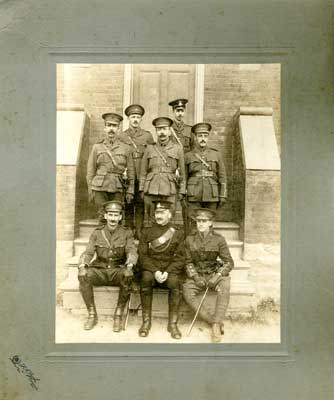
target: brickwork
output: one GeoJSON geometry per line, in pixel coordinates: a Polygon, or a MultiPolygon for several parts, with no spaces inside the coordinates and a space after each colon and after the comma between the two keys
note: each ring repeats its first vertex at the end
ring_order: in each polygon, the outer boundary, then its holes
{"type": "Polygon", "coordinates": [[[245,242],[250,243],[277,243],[280,239],[280,171],[260,171],[246,170],[246,176],[245,199],[245,211],[244,226],[245,242]]]}
{"type": "Polygon", "coordinates": [[[240,204],[236,200],[233,193],[236,187],[233,181],[234,174],[239,172],[233,170],[234,141],[233,136],[235,129],[233,117],[241,106],[262,106],[272,107],[274,111],[273,115],[274,123],[278,146],[280,147],[280,66],[275,64],[241,65],[235,64],[206,64],[205,69],[204,108],[204,119],[211,123],[213,127],[213,144],[222,150],[228,177],[228,187],[229,195],[228,202],[224,207],[219,214],[219,218],[228,221],[238,220],[238,211],[240,204]]]}

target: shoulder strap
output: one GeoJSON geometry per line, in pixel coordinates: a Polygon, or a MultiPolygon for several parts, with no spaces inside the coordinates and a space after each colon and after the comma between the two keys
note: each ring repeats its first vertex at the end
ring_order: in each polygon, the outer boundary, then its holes
{"type": "Polygon", "coordinates": [[[105,231],[104,233],[104,229],[101,230],[102,234],[102,235],[107,244],[108,244],[109,248],[111,248],[111,246],[110,242],[106,236],[105,231]]]}
{"type": "Polygon", "coordinates": [[[156,239],[150,242],[149,243],[149,248],[157,252],[161,252],[165,250],[168,246],[176,231],[175,227],[170,227],[165,233],[156,239]]]}
{"type": "Polygon", "coordinates": [[[135,149],[137,151],[138,151],[138,147],[137,146],[131,137],[128,135],[128,138],[131,143],[135,149]]]}
{"type": "Polygon", "coordinates": [[[210,171],[212,170],[211,166],[201,157],[198,153],[194,152],[195,157],[210,171]]]}
{"type": "Polygon", "coordinates": [[[170,166],[163,154],[161,153],[157,146],[158,145],[154,145],[154,148],[162,160],[166,166],[170,168],[170,166]]]}
{"type": "Polygon", "coordinates": [[[105,150],[109,156],[114,166],[114,167],[118,167],[118,165],[115,160],[112,154],[106,146],[104,143],[103,146],[105,150]]]}

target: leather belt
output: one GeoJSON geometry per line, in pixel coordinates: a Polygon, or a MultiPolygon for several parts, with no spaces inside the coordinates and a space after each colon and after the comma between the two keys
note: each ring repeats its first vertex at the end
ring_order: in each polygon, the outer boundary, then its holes
{"type": "Polygon", "coordinates": [[[204,171],[196,173],[193,175],[191,176],[200,177],[211,177],[215,176],[214,172],[212,171],[204,171]]]}

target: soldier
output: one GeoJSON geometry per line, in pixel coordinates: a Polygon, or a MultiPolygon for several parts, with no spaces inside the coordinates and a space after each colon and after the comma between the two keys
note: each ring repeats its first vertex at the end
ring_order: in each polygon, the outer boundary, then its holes
{"type": "Polygon", "coordinates": [[[177,326],[179,306],[181,299],[181,283],[180,279],[184,268],[185,258],[183,236],[183,232],[170,223],[172,215],[171,209],[173,204],[166,201],[157,201],[155,204],[155,223],[152,227],[144,229],[139,245],[139,256],[142,275],[141,276],[141,298],[143,322],[139,330],[139,336],[144,337],[148,336],[151,325],[152,295],[153,286],[159,286],[169,289],[168,301],[169,307],[168,331],[174,339],[181,339],[181,333],[177,326]]]}
{"type": "Polygon", "coordinates": [[[129,298],[133,274],[132,270],[137,261],[137,252],[133,236],[132,231],[119,225],[122,218],[122,203],[115,201],[110,201],[103,204],[104,216],[107,225],[101,226],[94,230],[90,237],[89,242],[85,251],[80,257],[78,271],[78,277],[80,284],[80,292],[86,305],[88,312],[88,317],[84,325],[84,330],[91,330],[97,323],[97,314],[94,299],[93,286],[119,286],[120,288],[117,305],[114,317],[113,332],[119,332],[122,328],[122,319],[125,307],[129,298]]]}
{"type": "Polygon", "coordinates": [[[214,210],[226,202],[227,193],[226,186],[226,180],[225,167],[220,152],[216,149],[212,148],[207,145],[210,131],[211,131],[211,124],[202,122],[194,125],[191,129],[195,136],[195,144],[193,149],[185,155],[185,165],[187,185],[188,220],[190,224],[193,210],[202,207],[214,210]]]}
{"type": "Polygon", "coordinates": [[[168,103],[173,108],[174,118],[172,127],[174,130],[177,138],[172,139],[180,144],[181,144],[184,150],[184,154],[191,150],[193,143],[191,130],[191,126],[184,123],[183,121],[186,109],[186,105],[189,101],[186,99],[177,99],[168,103]]]}
{"type": "Polygon", "coordinates": [[[126,202],[132,202],[134,195],[134,163],[131,152],[130,146],[117,139],[117,133],[120,123],[123,119],[120,115],[113,113],[108,113],[101,115],[105,122],[105,139],[95,144],[93,147],[88,160],[87,169],[87,179],[89,198],[93,199],[98,211],[106,201],[115,200],[124,202],[124,196],[126,193],[126,202]]]}
{"type": "Polygon", "coordinates": [[[141,169],[139,190],[144,200],[146,209],[151,222],[154,222],[154,212],[153,201],[163,199],[172,203],[174,213],[177,189],[180,202],[184,198],[185,194],[184,165],[184,157],[182,147],[174,143],[170,139],[171,134],[170,127],[172,124],[172,120],[166,117],[160,117],[153,120],[152,124],[156,127],[156,131],[158,139],[157,143],[147,146],[142,160],[141,169]],[[176,175],[178,172],[178,179],[176,175]]]}
{"type": "Polygon", "coordinates": [[[214,211],[202,208],[196,210],[196,217],[197,232],[193,235],[189,235],[186,239],[185,245],[186,257],[186,272],[188,277],[186,281],[183,285],[183,296],[188,305],[196,312],[200,304],[201,298],[206,287],[217,293],[214,312],[212,312],[204,302],[201,307],[198,315],[212,326],[212,342],[220,342],[221,336],[224,332],[224,326],[223,322],[229,302],[230,292],[230,279],[229,274],[234,265],[234,263],[229,251],[225,238],[212,230],[214,211]]]}
{"type": "Polygon", "coordinates": [[[125,219],[126,225],[132,229],[135,229],[135,235],[139,240],[143,224],[144,214],[144,204],[143,200],[139,194],[139,183],[141,163],[142,158],[147,145],[148,144],[154,144],[153,138],[150,132],[142,129],[140,127],[143,116],[145,112],[144,108],[140,105],[136,104],[132,104],[126,108],[124,112],[128,118],[130,127],[120,135],[120,139],[126,143],[131,147],[133,157],[135,165],[135,189],[134,198],[132,202],[125,205],[125,219]]]}

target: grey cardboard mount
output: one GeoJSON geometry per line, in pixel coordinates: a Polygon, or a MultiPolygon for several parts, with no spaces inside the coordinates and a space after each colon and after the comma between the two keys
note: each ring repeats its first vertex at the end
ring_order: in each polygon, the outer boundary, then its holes
{"type": "Polygon", "coordinates": [[[237,399],[333,399],[334,331],[334,245],[334,166],[333,71],[333,1],[271,1],[265,0],[201,1],[129,0],[117,1],[13,0],[0,2],[0,42],[1,220],[1,342],[0,398],[4,400],[55,399],[214,399],[218,398],[237,399]],[[206,345],[54,344],[55,271],[56,89],[56,63],[282,63],[282,344],[206,345]],[[17,354],[38,379],[38,391],[29,385],[29,370],[18,372],[10,359],[17,354]]]}

